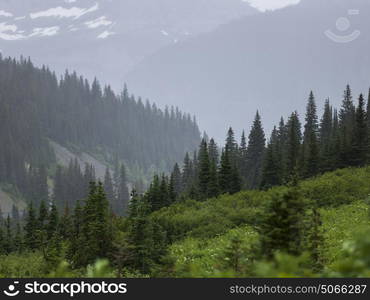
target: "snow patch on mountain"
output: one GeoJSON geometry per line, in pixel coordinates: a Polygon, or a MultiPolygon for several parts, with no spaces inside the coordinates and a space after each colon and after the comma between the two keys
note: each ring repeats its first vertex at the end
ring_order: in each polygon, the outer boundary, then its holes
{"type": "Polygon", "coordinates": [[[15,21],[23,20],[27,17],[25,16],[22,16],[14,18],[15,21]]]}
{"type": "Polygon", "coordinates": [[[0,16],[8,17],[12,17],[14,15],[12,13],[2,10],[0,10],[0,16]]]}
{"type": "Polygon", "coordinates": [[[53,26],[53,27],[35,28],[34,28],[32,32],[29,36],[30,37],[38,36],[40,37],[49,36],[53,36],[59,33],[60,27],[58,26],[53,26]]]}
{"type": "Polygon", "coordinates": [[[99,39],[105,39],[109,37],[110,36],[115,34],[115,32],[107,31],[105,31],[103,32],[96,37],[99,39]]]}
{"type": "Polygon", "coordinates": [[[98,10],[99,8],[99,4],[95,2],[95,5],[89,8],[83,8],[75,7],[67,8],[59,6],[60,7],[51,8],[46,10],[33,13],[30,13],[30,15],[31,19],[35,19],[45,17],[67,18],[71,18],[78,19],[84,15],[91,13],[98,10]]]}
{"type": "Polygon", "coordinates": [[[165,36],[169,36],[169,33],[167,31],[163,30],[161,30],[161,33],[165,36]]]}
{"type": "Polygon", "coordinates": [[[108,20],[106,16],[102,16],[98,18],[90,21],[85,22],[85,24],[88,28],[93,29],[103,26],[108,26],[113,24],[113,22],[109,20],[108,20]]]}
{"type": "Polygon", "coordinates": [[[10,41],[15,40],[24,39],[25,37],[22,33],[18,31],[18,27],[16,25],[12,24],[8,24],[3,22],[4,23],[0,23],[0,39],[2,39],[10,41]]]}

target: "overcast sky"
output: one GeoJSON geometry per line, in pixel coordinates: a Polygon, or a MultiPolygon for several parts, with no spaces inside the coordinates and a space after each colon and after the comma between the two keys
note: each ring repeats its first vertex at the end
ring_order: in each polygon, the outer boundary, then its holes
{"type": "Polygon", "coordinates": [[[271,10],[281,8],[288,5],[300,3],[300,0],[244,0],[242,1],[248,2],[254,7],[262,11],[269,10],[271,10]]]}

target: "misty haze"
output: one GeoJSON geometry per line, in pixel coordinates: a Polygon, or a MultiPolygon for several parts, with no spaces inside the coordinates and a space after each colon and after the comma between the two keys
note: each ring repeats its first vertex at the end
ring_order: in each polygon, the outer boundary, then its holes
{"type": "MultiPolygon", "coordinates": [[[[370,278],[370,197],[370,2],[366,0],[0,0],[0,274],[1,278],[276,278],[308,277],[319,278],[370,278]]],[[[146,287],[136,291],[141,297],[150,290],[158,298],[165,292],[146,287]]],[[[7,295],[17,295],[16,282],[3,291],[7,295]]],[[[220,295],[223,284],[208,281],[220,295]]],[[[230,294],[247,294],[234,286],[230,294]]],[[[185,294],[193,298],[191,282],[185,294]]],[[[366,283],[363,290],[354,289],[356,294],[366,294],[366,283]]],[[[311,295],[330,293],[320,288],[311,295]]],[[[339,294],[349,294],[339,284],[339,294]]],[[[117,288],[116,294],[128,292],[117,288]]]]}

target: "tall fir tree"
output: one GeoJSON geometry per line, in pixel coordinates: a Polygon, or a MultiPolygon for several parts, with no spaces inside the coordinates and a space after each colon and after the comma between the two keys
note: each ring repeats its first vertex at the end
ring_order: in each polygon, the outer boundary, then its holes
{"type": "Polygon", "coordinates": [[[247,156],[246,169],[248,170],[248,174],[246,180],[246,187],[250,189],[254,189],[259,188],[261,183],[262,177],[262,168],[266,141],[264,132],[262,126],[261,118],[259,112],[257,111],[253,124],[252,128],[250,132],[247,150],[247,156]]]}
{"type": "Polygon", "coordinates": [[[129,194],[127,178],[126,169],[124,164],[122,164],[120,170],[119,183],[117,193],[117,199],[116,204],[114,207],[114,211],[120,215],[126,215],[128,211],[128,209],[130,198],[129,194]]]}
{"type": "Polygon", "coordinates": [[[347,85],[343,98],[342,106],[339,112],[339,119],[340,141],[340,156],[339,167],[345,167],[351,165],[351,157],[353,141],[353,137],[355,124],[355,107],[353,103],[352,93],[351,89],[349,85],[347,85]]]}
{"type": "Polygon", "coordinates": [[[287,124],[287,129],[286,152],[286,165],[285,169],[287,170],[285,181],[290,181],[291,177],[296,173],[298,169],[298,165],[300,156],[302,135],[301,130],[301,124],[299,120],[298,114],[297,112],[293,112],[290,117],[287,124]]]}
{"type": "Polygon", "coordinates": [[[31,250],[35,250],[38,246],[37,241],[37,232],[39,225],[38,221],[37,220],[34,208],[32,203],[31,203],[28,209],[27,215],[26,218],[26,223],[24,228],[25,234],[25,243],[27,248],[31,250]]]}
{"type": "Polygon", "coordinates": [[[115,213],[120,213],[116,211],[115,212],[116,207],[113,207],[116,200],[114,190],[114,186],[110,170],[108,169],[110,168],[106,168],[104,179],[104,190],[106,194],[108,200],[112,208],[115,213]]]}
{"type": "Polygon", "coordinates": [[[278,149],[278,130],[274,127],[266,150],[262,169],[262,173],[261,188],[264,189],[268,189],[281,183],[281,172],[279,168],[280,165],[278,149]]]}
{"type": "Polygon", "coordinates": [[[207,199],[209,195],[210,173],[210,161],[208,151],[208,147],[207,143],[205,139],[203,139],[200,147],[199,154],[198,159],[199,157],[199,171],[198,175],[199,189],[199,198],[203,200],[207,199]]]}
{"type": "Polygon", "coordinates": [[[302,251],[302,247],[301,249],[303,239],[304,219],[305,206],[303,197],[298,186],[297,187],[296,178],[289,189],[281,195],[282,194],[277,194],[273,195],[268,207],[265,218],[260,228],[261,238],[261,247],[263,256],[271,259],[276,251],[284,252],[293,255],[299,255],[302,251]]]}
{"type": "Polygon", "coordinates": [[[301,172],[303,177],[308,178],[317,175],[319,171],[319,157],[318,132],[318,124],[317,109],[313,92],[311,91],[307,105],[306,112],[306,122],[304,128],[304,132],[302,150],[302,156],[301,156],[303,160],[302,165],[303,169],[301,172]]]}
{"type": "Polygon", "coordinates": [[[365,166],[368,161],[369,149],[370,151],[369,144],[369,136],[366,115],[365,105],[365,101],[363,95],[361,94],[358,101],[358,105],[356,110],[355,121],[354,134],[352,144],[351,165],[356,166],[365,166]]]}
{"type": "Polygon", "coordinates": [[[325,100],[324,112],[320,122],[318,140],[319,138],[320,158],[320,166],[319,168],[321,172],[326,172],[332,170],[334,165],[332,149],[334,130],[333,109],[330,103],[329,99],[325,100]]]}

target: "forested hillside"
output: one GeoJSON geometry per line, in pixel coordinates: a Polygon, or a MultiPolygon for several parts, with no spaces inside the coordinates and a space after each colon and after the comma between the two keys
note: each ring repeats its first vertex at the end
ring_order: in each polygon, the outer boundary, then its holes
{"type": "MultiPolygon", "coordinates": [[[[38,205],[30,204],[24,217],[16,210],[2,222],[0,229],[0,275],[22,277],[53,276],[85,276],[86,271],[120,277],[246,277],[255,276],[278,277],[369,277],[370,189],[369,145],[370,106],[361,94],[355,105],[350,87],[346,86],[341,107],[338,112],[326,101],[323,116],[319,122],[314,94],[310,93],[307,104],[307,111],[303,130],[297,113],[293,112],[286,123],[282,118],[279,128],[274,129],[266,147],[261,115],[257,113],[248,138],[243,133],[240,145],[235,141],[233,130],[229,129],[225,147],[220,150],[213,139],[204,138],[197,152],[186,154],[183,167],[176,164],[171,175],[156,175],[146,193],[138,193],[134,187],[129,200],[125,176],[125,167],[115,171],[114,181],[107,170],[104,183],[96,182],[92,169],[86,168],[84,175],[73,161],[66,172],[57,171],[58,176],[66,180],[55,179],[54,195],[58,195],[58,182],[69,182],[69,188],[82,192],[79,197],[67,195],[63,201],[55,199],[50,205],[44,200],[38,205]],[[125,216],[119,216],[118,212],[125,211],[125,216]],[[111,206],[115,203],[122,206],[111,206]]],[[[44,187],[36,182],[35,187],[44,187]]]]}
{"type": "Polygon", "coordinates": [[[59,277],[67,276],[72,277],[86,276],[86,266],[91,263],[90,276],[133,277],[245,277],[253,276],[278,277],[354,277],[369,276],[369,245],[370,219],[369,215],[370,167],[360,169],[352,168],[335,171],[316,178],[287,186],[276,187],[267,191],[245,191],[231,195],[224,195],[204,201],[184,200],[152,213],[149,206],[144,204],[137,195],[132,199],[128,218],[117,218],[110,215],[107,202],[102,187],[93,185],[88,198],[73,210],[60,214],[55,207],[50,210],[30,208],[25,219],[15,217],[4,220],[0,236],[1,246],[0,275],[6,277],[42,277],[46,276],[59,277]],[[98,258],[105,258],[110,260],[95,263],[98,258]]]}
{"type": "Polygon", "coordinates": [[[334,108],[329,100],[325,100],[322,118],[318,118],[316,100],[313,92],[309,93],[304,123],[296,111],[291,113],[286,121],[283,117],[271,133],[267,144],[261,114],[257,112],[248,136],[243,132],[239,144],[231,127],[228,131],[225,145],[221,150],[213,139],[203,138],[198,151],[185,155],[184,163],[181,167],[176,163],[170,176],[155,176],[150,188],[144,197],[149,203],[153,211],[177,201],[188,198],[196,199],[200,201],[227,193],[233,194],[242,190],[259,189],[265,190],[275,186],[288,184],[293,180],[307,179],[334,170],[347,167],[364,167],[370,162],[370,92],[367,104],[363,93],[355,100],[349,84],[343,93],[342,106],[338,109],[334,108]]]}
{"type": "MultiPolygon", "coordinates": [[[[59,79],[47,68],[35,68],[30,60],[22,59],[18,61],[13,59],[0,57],[0,182],[13,185],[15,191],[32,200],[32,193],[41,202],[42,195],[48,195],[47,178],[54,179],[56,161],[54,151],[50,145],[51,141],[76,152],[86,152],[98,158],[112,169],[124,163],[131,173],[138,172],[144,176],[156,170],[166,171],[188,151],[195,149],[200,140],[200,134],[196,122],[189,116],[174,108],[162,110],[151,104],[131,95],[125,87],[120,95],[116,95],[109,86],[102,87],[96,79],[91,83],[74,73],[67,73],[59,79]],[[42,190],[33,192],[32,188],[42,190]]],[[[70,199],[74,202],[79,199],[70,199]]]]}

